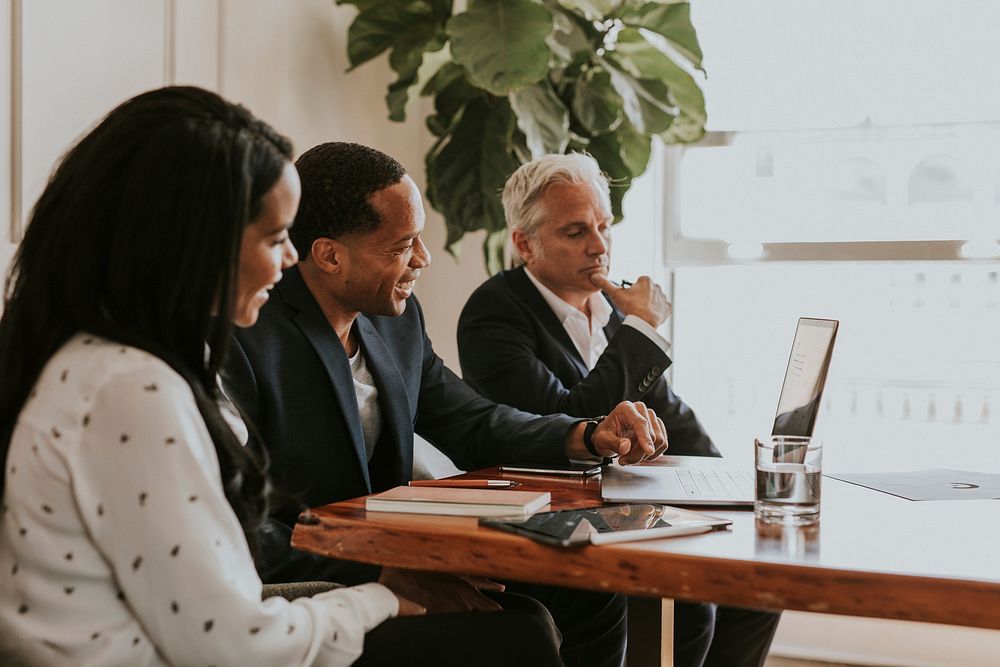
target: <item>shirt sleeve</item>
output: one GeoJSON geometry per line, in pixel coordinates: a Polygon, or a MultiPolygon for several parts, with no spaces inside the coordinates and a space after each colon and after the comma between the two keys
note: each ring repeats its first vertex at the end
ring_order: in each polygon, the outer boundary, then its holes
{"type": "Polygon", "coordinates": [[[261,601],[262,588],[240,525],[223,492],[215,449],[188,385],[162,362],[153,361],[147,366],[116,375],[92,395],[79,449],[69,453],[76,503],[93,540],[113,572],[121,596],[168,664],[237,664],[243,667],[282,665],[349,665],[361,655],[365,633],[398,612],[398,600],[384,585],[372,584],[336,590],[293,602],[278,598],[261,601]]]}
{"type": "Polygon", "coordinates": [[[662,350],[664,354],[669,354],[671,344],[653,327],[649,323],[634,315],[627,315],[623,321],[623,325],[632,327],[643,334],[658,346],[662,350]]]}

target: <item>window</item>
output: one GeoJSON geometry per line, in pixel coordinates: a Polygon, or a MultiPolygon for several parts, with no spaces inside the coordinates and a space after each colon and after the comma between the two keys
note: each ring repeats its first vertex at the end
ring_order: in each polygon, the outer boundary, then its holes
{"type": "Polygon", "coordinates": [[[840,318],[841,326],[816,434],[825,439],[827,470],[896,470],[948,466],[1000,471],[1000,238],[1000,67],[1000,46],[992,32],[1000,22],[999,4],[972,0],[953,3],[944,14],[934,2],[776,0],[754,3],[721,0],[693,5],[692,12],[705,54],[709,133],[699,145],[663,150],[666,267],[674,282],[674,385],[695,409],[726,456],[751,461],[751,440],[771,425],[797,316],[840,318]]]}
{"type": "MultiPolygon", "coordinates": [[[[803,131],[731,132],[713,135],[711,145],[688,148],[678,158],[679,235],[688,239],[717,239],[731,243],[826,243],[830,242],[975,241],[1000,238],[1000,123],[986,123],[877,127],[867,121],[858,127],[803,131]]],[[[954,257],[955,244],[940,247],[941,258],[954,257]]]]}
{"type": "Polygon", "coordinates": [[[694,408],[726,457],[752,462],[750,442],[755,435],[766,435],[773,419],[796,320],[800,316],[832,317],[842,321],[816,431],[826,443],[824,467],[829,471],[892,470],[944,467],[1000,471],[1000,346],[996,342],[1000,328],[1000,274],[997,267],[975,262],[844,262],[761,263],[679,268],[674,273],[676,358],[673,383],[694,408]]]}

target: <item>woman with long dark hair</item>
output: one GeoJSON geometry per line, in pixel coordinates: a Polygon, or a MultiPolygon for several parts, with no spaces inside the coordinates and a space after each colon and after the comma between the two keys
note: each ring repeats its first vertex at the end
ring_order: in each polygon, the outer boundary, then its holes
{"type": "Polygon", "coordinates": [[[165,88],[140,95],[120,105],[63,157],[36,205],[7,280],[5,307],[0,324],[0,458],[4,465],[0,527],[0,620],[25,640],[46,645],[80,665],[348,665],[361,654],[366,633],[391,616],[421,611],[379,583],[339,589],[306,599],[261,601],[261,583],[252,558],[255,531],[267,513],[264,453],[246,442],[246,428],[219,388],[218,374],[232,323],[251,326],[268,292],[297,257],[287,235],[298,205],[299,185],[289,142],[243,108],[197,88],[165,88]]]}

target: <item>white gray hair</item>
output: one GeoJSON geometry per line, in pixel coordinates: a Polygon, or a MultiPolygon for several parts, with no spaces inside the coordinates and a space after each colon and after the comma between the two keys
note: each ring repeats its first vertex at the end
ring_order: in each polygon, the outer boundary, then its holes
{"type": "MultiPolygon", "coordinates": [[[[502,192],[502,201],[507,226],[510,231],[519,230],[531,238],[544,218],[542,198],[549,186],[557,183],[580,184],[589,185],[597,195],[602,205],[610,214],[611,208],[609,182],[594,158],[584,153],[549,154],[538,157],[520,166],[508,179],[502,192]]],[[[523,263],[516,248],[512,248],[516,265],[523,263]]]]}

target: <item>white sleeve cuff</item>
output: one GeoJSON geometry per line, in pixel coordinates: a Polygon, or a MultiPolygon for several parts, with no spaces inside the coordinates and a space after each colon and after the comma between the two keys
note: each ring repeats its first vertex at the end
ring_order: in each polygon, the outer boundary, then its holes
{"type": "Polygon", "coordinates": [[[630,326],[643,334],[658,346],[662,350],[665,355],[669,354],[671,344],[660,334],[649,323],[635,315],[627,315],[622,324],[630,326]]]}
{"type": "Polygon", "coordinates": [[[399,608],[399,599],[387,586],[374,582],[364,583],[364,584],[336,589],[314,596],[315,599],[346,597],[353,595],[364,601],[356,605],[365,631],[368,632],[385,620],[397,616],[399,608]]]}

